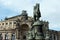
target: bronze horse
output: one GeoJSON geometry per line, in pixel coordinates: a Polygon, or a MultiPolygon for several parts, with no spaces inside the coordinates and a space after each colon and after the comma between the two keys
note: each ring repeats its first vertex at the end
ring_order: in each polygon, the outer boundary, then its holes
{"type": "Polygon", "coordinates": [[[41,15],[39,8],[39,4],[36,4],[36,6],[34,6],[34,19],[35,21],[40,20],[38,19],[42,16],[41,15]]]}

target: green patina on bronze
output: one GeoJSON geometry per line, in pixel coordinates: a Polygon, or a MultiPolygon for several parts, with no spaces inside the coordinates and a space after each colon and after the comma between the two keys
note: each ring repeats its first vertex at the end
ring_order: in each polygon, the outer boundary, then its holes
{"type": "Polygon", "coordinates": [[[38,19],[42,16],[41,15],[39,8],[39,4],[37,3],[35,7],[34,5],[34,13],[33,11],[34,17],[34,21],[40,20],[38,19]]]}
{"type": "Polygon", "coordinates": [[[34,22],[31,29],[28,33],[28,38],[27,36],[28,40],[43,40],[44,38],[42,27],[43,24],[42,21],[39,20],[39,19],[41,16],[39,8],[39,4],[36,4],[36,6],[34,6],[34,13],[33,11],[34,15],[34,22]]]}
{"type": "Polygon", "coordinates": [[[39,26],[44,24],[41,22],[43,21],[38,20],[34,22],[33,26],[38,26],[39,24],[39,26]]]}

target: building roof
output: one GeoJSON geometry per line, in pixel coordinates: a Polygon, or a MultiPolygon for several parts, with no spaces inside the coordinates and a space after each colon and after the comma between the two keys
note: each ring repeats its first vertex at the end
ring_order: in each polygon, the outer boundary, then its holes
{"type": "Polygon", "coordinates": [[[16,18],[14,17],[18,17],[22,15],[17,15],[12,17],[6,19],[6,20],[16,18]]]}

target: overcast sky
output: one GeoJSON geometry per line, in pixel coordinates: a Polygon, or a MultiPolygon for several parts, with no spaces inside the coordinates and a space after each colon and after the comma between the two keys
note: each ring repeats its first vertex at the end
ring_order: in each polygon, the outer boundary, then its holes
{"type": "Polygon", "coordinates": [[[33,16],[33,6],[37,3],[41,4],[40,5],[40,7],[41,15],[42,15],[41,20],[45,21],[49,21],[49,28],[55,30],[60,31],[60,23],[59,25],[60,21],[60,0],[0,0],[0,19],[2,19],[6,17],[10,17],[21,14],[22,9],[23,10],[26,10],[29,16],[33,16]]]}

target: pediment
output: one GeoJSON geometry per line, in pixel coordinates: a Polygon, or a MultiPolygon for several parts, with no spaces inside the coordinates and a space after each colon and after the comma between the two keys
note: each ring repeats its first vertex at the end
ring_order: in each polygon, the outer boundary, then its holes
{"type": "Polygon", "coordinates": [[[33,18],[28,16],[27,20],[26,17],[23,16],[22,15],[20,20],[23,21],[33,21],[33,18]]]}

